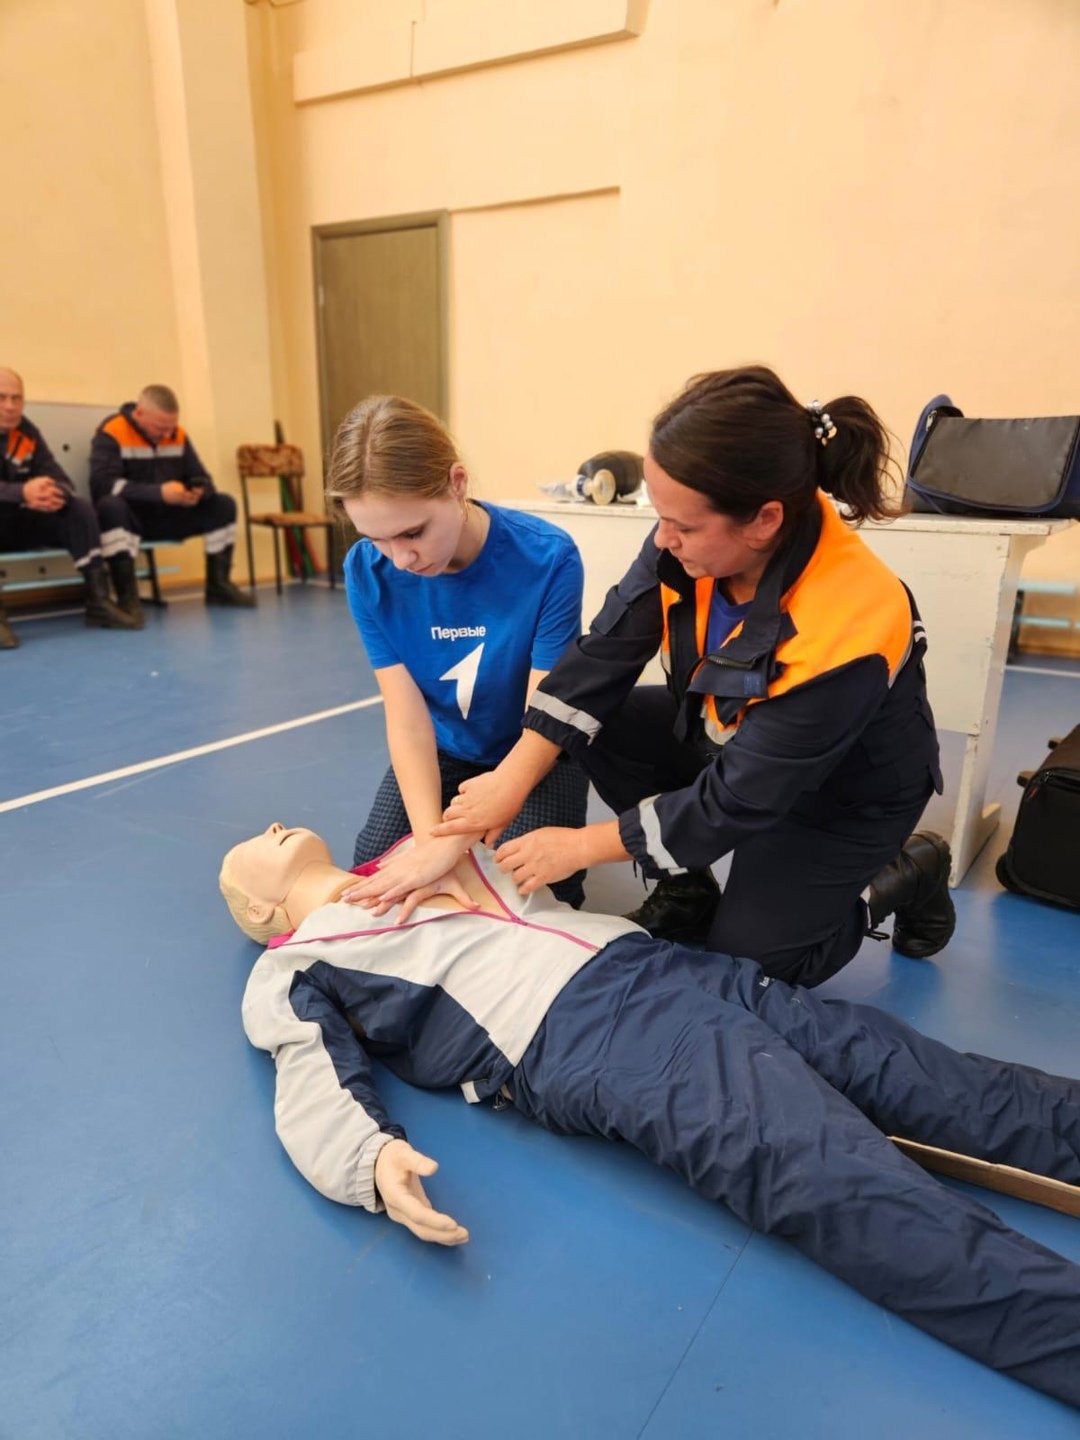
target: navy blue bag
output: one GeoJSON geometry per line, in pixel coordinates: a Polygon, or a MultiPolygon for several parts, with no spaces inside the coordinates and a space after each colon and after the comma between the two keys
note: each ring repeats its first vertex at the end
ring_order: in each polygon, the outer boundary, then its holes
{"type": "Polygon", "coordinates": [[[965,417],[946,394],[935,396],[923,409],[914,432],[905,489],[911,510],[951,515],[1062,518],[1080,518],[1080,416],[1043,417],[1020,419],[975,419],[965,417]]]}
{"type": "Polygon", "coordinates": [[[1075,727],[1066,738],[1050,741],[1050,752],[1035,771],[1022,772],[1017,778],[1024,790],[1013,834],[996,867],[997,878],[1008,889],[1037,899],[1080,911],[1080,726],[1075,727]]]}

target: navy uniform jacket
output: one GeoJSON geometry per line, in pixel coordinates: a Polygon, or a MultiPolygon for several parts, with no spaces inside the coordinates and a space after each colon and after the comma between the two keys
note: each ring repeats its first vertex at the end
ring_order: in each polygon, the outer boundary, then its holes
{"type": "Polygon", "coordinates": [[[630,570],[610,592],[593,624],[540,683],[524,723],[574,756],[590,746],[629,694],[647,662],[660,651],[679,713],[675,738],[699,747],[708,760],[693,785],[644,800],[618,817],[621,840],[631,855],[671,874],[708,866],[743,841],[789,815],[812,827],[841,823],[845,809],[873,806],[923,776],[941,791],[934,724],[924,687],[925,633],[908,590],[841,519],[827,497],[823,495],[805,523],[771,560],[749,611],[716,654],[703,654],[713,579],[693,580],[650,536],[630,570]]]}
{"type": "Polygon", "coordinates": [[[194,483],[212,494],[214,485],[182,426],[178,425],[172,435],[155,445],[133,419],[134,403],[129,402],[101,423],[92,442],[90,466],[90,485],[95,501],[111,496],[120,496],[137,504],[162,504],[161,488],[164,483],[175,481],[194,483]]]}
{"type": "Polygon", "coordinates": [[[56,460],[38,428],[24,416],[16,427],[8,432],[0,432],[0,503],[22,504],[24,482],[41,476],[48,476],[70,494],[74,493],[70,479],[56,460]]]}

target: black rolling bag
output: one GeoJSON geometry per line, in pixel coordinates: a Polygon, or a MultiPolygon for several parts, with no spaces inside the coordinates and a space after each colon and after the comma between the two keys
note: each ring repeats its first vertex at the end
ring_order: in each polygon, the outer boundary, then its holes
{"type": "Polygon", "coordinates": [[[1063,739],[1050,741],[1050,752],[1036,771],[1020,773],[1017,782],[1025,787],[1011,841],[997,863],[997,877],[1005,888],[1037,899],[1080,910],[1080,724],[1063,739]]]}

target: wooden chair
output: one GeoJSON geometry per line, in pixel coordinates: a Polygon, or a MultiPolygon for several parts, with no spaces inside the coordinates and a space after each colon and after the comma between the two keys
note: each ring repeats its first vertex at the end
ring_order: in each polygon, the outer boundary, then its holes
{"type": "Polygon", "coordinates": [[[277,593],[282,593],[281,538],[282,534],[305,584],[309,561],[313,572],[318,569],[307,545],[306,530],[322,529],[326,532],[327,564],[331,588],[336,586],[335,522],[325,513],[306,512],[303,508],[302,480],[304,473],[303,455],[299,447],[285,443],[270,445],[240,445],[237,450],[237,465],[241,483],[248,550],[250,587],[255,589],[255,578],[252,539],[252,526],[265,526],[271,530],[274,540],[275,577],[277,593]],[[279,509],[252,513],[248,487],[252,481],[271,478],[279,480],[279,509]]]}

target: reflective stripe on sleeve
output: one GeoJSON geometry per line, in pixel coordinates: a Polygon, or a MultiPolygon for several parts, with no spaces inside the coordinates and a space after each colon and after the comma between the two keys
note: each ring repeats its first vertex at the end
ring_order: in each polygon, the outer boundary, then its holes
{"type": "Polygon", "coordinates": [[[671,874],[687,874],[687,868],[679,865],[667,849],[661,837],[660,822],[655,810],[655,802],[659,797],[655,795],[642,801],[638,807],[641,826],[649,857],[659,866],[671,874]]]}
{"type": "Polygon", "coordinates": [[[556,697],[537,690],[533,694],[529,702],[530,707],[547,714],[552,718],[577,730],[586,736],[591,744],[602,727],[600,722],[583,710],[572,708],[556,697]]]}

